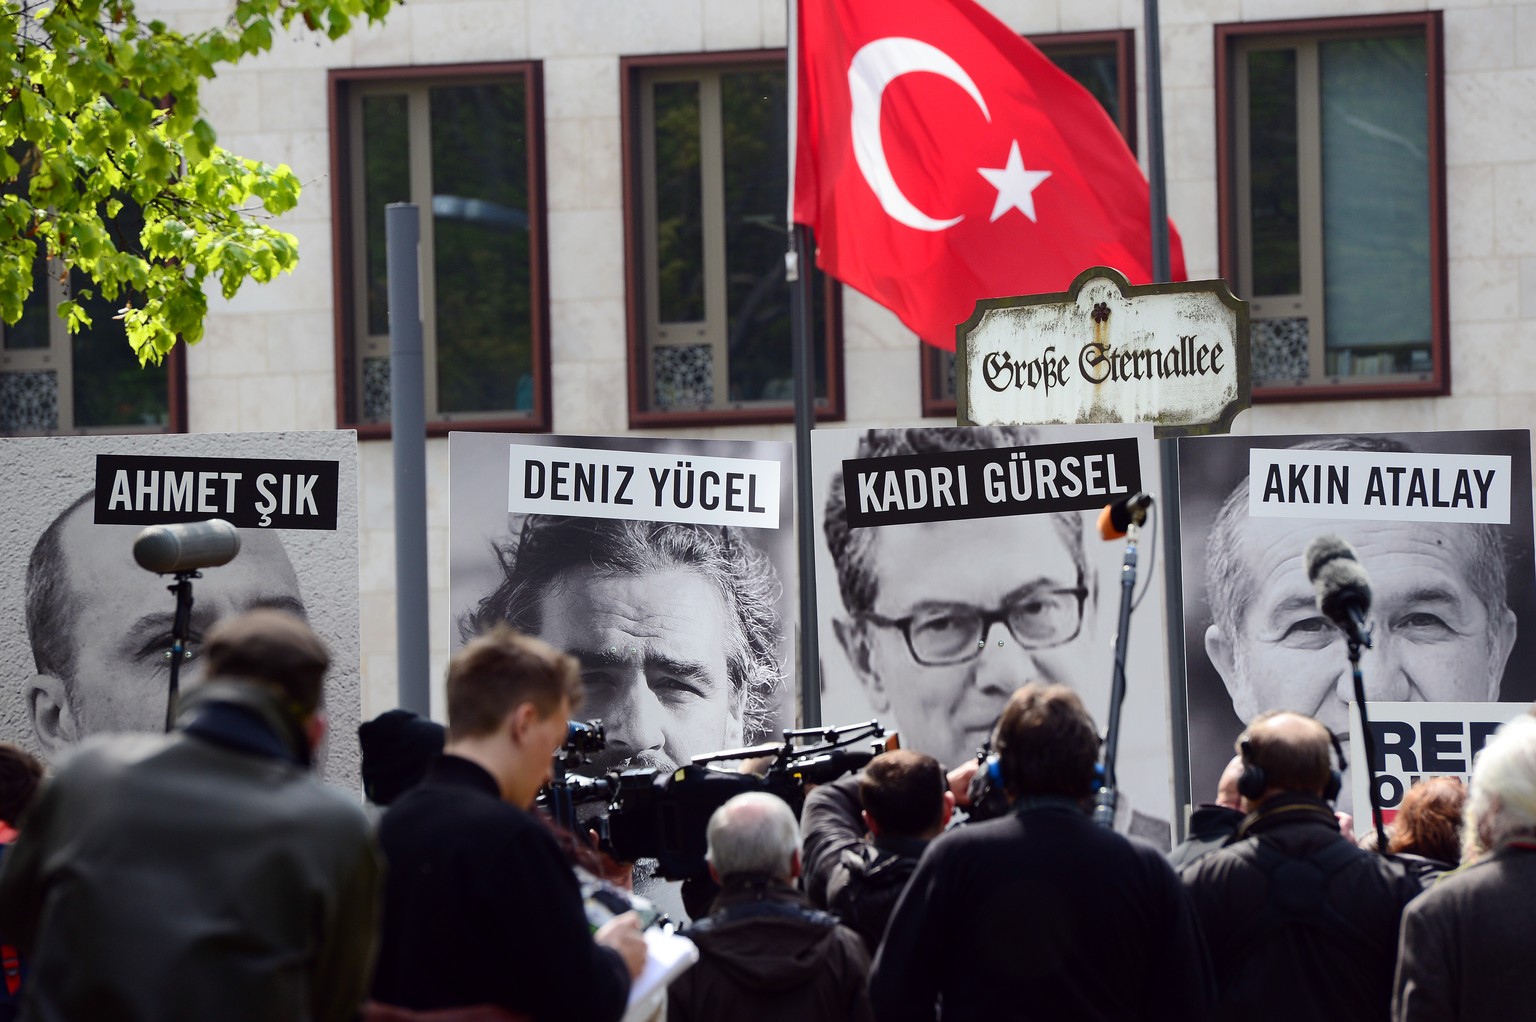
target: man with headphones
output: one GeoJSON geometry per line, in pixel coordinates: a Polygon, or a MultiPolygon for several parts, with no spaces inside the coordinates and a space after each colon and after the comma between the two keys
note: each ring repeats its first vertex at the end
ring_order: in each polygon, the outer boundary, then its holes
{"type": "Polygon", "coordinates": [[[936,1019],[942,1001],[943,1018],[980,1019],[1044,1018],[1086,1020],[1197,1019],[1205,1017],[1212,989],[1209,965],[1189,902],[1173,871],[1155,845],[1096,826],[1088,814],[1101,744],[1094,723],[1077,694],[1065,686],[1029,684],[1012,694],[995,729],[996,771],[1011,806],[1001,817],[952,829],[930,843],[894,912],[873,968],[870,996],[881,1022],[936,1019]]]}
{"type": "Polygon", "coordinates": [[[1331,803],[1338,795],[1345,764],[1337,740],[1320,722],[1298,713],[1279,711],[1256,716],[1236,743],[1243,769],[1237,785],[1247,817],[1227,845],[1190,866],[1183,874],[1210,950],[1218,984],[1218,1017],[1247,1019],[1386,1020],[1389,1014],[1399,923],[1405,905],[1420,892],[1419,884],[1398,862],[1361,850],[1341,833],[1331,803]]]}

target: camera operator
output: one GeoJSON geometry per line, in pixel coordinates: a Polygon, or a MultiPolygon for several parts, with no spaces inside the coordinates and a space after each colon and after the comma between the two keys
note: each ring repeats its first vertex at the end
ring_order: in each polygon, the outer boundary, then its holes
{"type": "Polygon", "coordinates": [[[668,1022],[729,1019],[735,1022],[872,1022],[867,986],[869,958],[858,936],[827,913],[814,910],[793,884],[800,871],[799,837],[793,810],[780,798],[764,791],[736,795],[711,814],[707,830],[709,872],[722,888],[708,915],[683,933],[699,947],[700,961],[672,984],[668,992],[668,1022]]]}
{"type": "Polygon", "coordinates": [[[801,818],[805,866],[802,883],[811,903],[834,912],[862,937],[871,955],[876,951],[895,905],[925,848],[947,826],[957,799],[940,764],[930,756],[910,750],[894,750],[874,758],[863,772],[820,785],[807,794],[801,818]]]}
{"type": "Polygon", "coordinates": [[[450,661],[447,674],[448,743],[423,782],[400,797],[383,816],[379,837],[388,862],[382,941],[372,996],[381,1004],[417,1010],[490,1005],[539,1020],[567,1018],[577,996],[585,1019],[606,1022],[624,1014],[630,983],[644,965],[646,953],[636,916],[627,912],[590,935],[579,885],[548,828],[530,812],[539,788],[550,778],[553,755],[565,742],[571,707],[581,699],[580,669],[575,659],[542,642],[501,625],[466,644],[450,661]]]}
{"type": "Polygon", "coordinates": [[[941,998],[944,1018],[1121,1020],[1203,1018],[1210,1001],[1210,970],[1191,907],[1171,867],[1154,845],[1095,826],[1087,813],[1099,750],[1098,732],[1078,696],[1066,686],[1029,684],[1011,695],[994,732],[995,761],[1012,810],[1006,816],[953,829],[930,844],[894,912],[873,969],[871,998],[881,1022],[936,1019],[941,998]]]}

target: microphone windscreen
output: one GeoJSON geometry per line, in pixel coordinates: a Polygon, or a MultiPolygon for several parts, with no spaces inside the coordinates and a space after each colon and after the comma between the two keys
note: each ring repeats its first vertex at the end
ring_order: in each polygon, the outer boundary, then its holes
{"type": "Polygon", "coordinates": [[[1361,565],[1353,559],[1336,558],[1322,564],[1312,581],[1316,590],[1319,609],[1332,621],[1338,623],[1349,620],[1352,608],[1362,620],[1368,613],[1371,606],[1373,595],[1369,576],[1361,565]]]}
{"type": "Polygon", "coordinates": [[[1345,540],[1333,533],[1314,538],[1308,545],[1303,556],[1308,579],[1316,585],[1320,573],[1326,565],[1342,561],[1359,563],[1354,548],[1345,540]]]}
{"type": "Polygon", "coordinates": [[[1116,525],[1114,512],[1117,504],[1109,504],[1102,509],[1097,520],[1097,527],[1102,539],[1107,541],[1122,537],[1126,534],[1125,527],[1116,525]]]}
{"type": "Polygon", "coordinates": [[[134,558],[143,569],[162,574],[186,572],[227,564],[240,552],[240,537],[236,527],[221,518],[200,522],[150,526],[140,532],[133,545],[134,558]]]}

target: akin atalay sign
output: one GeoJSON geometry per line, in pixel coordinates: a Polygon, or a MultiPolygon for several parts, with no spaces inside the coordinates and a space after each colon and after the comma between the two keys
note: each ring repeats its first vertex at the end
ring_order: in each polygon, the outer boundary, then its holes
{"type": "Polygon", "coordinates": [[[1236,413],[1250,404],[1247,303],[1235,298],[1222,280],[1131,286],[1122,274],[1105,266],[1081,272],[1066,293],[979,301],[971,318],[957,328],[957,403],[961,425],[1153,422],[1158,436],[1226,431],[1236,413]]]}

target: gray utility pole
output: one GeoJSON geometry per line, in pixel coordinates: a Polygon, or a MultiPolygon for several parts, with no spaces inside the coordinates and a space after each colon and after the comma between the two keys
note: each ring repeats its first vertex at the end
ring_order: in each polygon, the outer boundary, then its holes
{"type": "Polygon", "coordinates": [[[399,706],[425,717],[430,714],[426,506],[424,361],[419,282],[419,210],[413,203],[388,204],[385,216],[390,344],[391,401],[396,549],[397,686],[399,706]]]}

